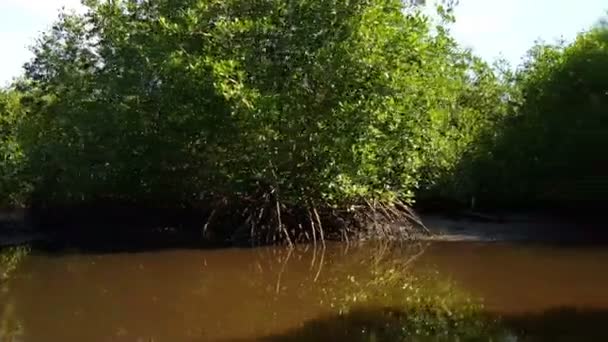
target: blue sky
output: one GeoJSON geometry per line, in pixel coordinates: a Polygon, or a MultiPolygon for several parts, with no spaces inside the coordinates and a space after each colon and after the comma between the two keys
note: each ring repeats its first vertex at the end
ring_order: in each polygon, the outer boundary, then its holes
{"type": "Polygon", "coordinates": [[[521,58],[539,37],[548,42],[553,42],[561,37],[570,42],[579,32],[587,29],[598,21],[608,11],[608,1],[604,0],[460,0],[460,4],[455,10],[457,21],[452,30],[454,35],[463,45],[471,47],[480,55],[490,60],[500,56],[504,57],[514,65],[519,64],[521,58]]]}
{"type": "MultiPolygon", "coordinates": [[[[604,0],[461,0],[456,10],[457,22],[452,29],[454,36],[464,45],[472,48],[480,55],[489,60],[502,56],[515,65],[519,63],[520,59],[538,37],[550,42],[562,37],[569,41],[579,32],[594,24],[608,9],[608,1],[604,0]]],[[[33,43],[36,36],[50,25],[56,16],[60,7],[79,8],[79,0],[0,0],[0,40],[2,51],[0,51],[0,86],[9,83],[11,79],[21,73],[21,67],[31,56],[27,47],[33,43]]]]}

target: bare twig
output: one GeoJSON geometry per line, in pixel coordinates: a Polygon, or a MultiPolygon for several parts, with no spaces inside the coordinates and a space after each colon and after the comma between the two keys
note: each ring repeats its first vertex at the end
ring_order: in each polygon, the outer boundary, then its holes
{"type": "Polygon", "coordinates": [[[313,239],[313,244],[315,247],[315,249],[317,244],[316,231],[314,221],[310,210],[308,208],[307,210],[309,219],[312,233],[313,239]]]}
{"type": "Polygon", "coordinates": [[[376,198],[374,198],[374,208],[375,212],[378,212],[378,207],[380,210],[381,214],[384,214],[384,219],[389,222],[383,222],[381,228],[383,232],[385,237],[391,237],[391,235],[390,224],[393,219],[388,214],[384,208],[382,203],[378,202],[376,198]]]}
{"type": "Polygon", "coordinates": [[[216,212],[216,209],[213,209],[206,222],[203,228],[203,236],[206,236],[208,227],[216,212]]]}
{"type": "Polygon", "coordinates": [[[250,225],[250,242],[252,247],[256,246],[255,245],[255,234],[254,236],[255,228],[255,222],[252,221],[250,225]]]}
{"type": "Polygon", "coordinates": [[[250,213],[246,220],[245,221],[245,225],[247,225],[247,223],[250,227],[250,242],[253,247],[254,241],[254,235],[255,221],[253,217],[254,213],[250,213]]]}
{"type": "Polygon", "coordinates": [[[396,219],[399,219],[401,215],[401,213],[397,211],[397,210],[394,205],[394,204],[387,206],[387,208],[393,215],[396,219]]]}
{"type": "Polygon", "coordinates": [[[307,231],[305,231],[302,225],[303,224],[298,224],[299,229],[300,233],[297,240],[300,242],[302,242],[302,235],[304,235],[304,241],[309,241],[311,240],[311,236],[309,235],[307,231]]]}
{"type": "Polygon", "coordinates": [[[315,244],[313,247],[313,256],[311,262],[310,269],[312,270],[314,267],[316,259],[317,250],[317,246],[315,244]]]}
{"type": "Polygon", "coordinates": [[[404,212],[403,215],[405,216],[414,222],[418,225],[424,230],[426,234],[431,235],[432,235],[431,231],[425,226],[421,220],[407,205],[402,202],[398,200],[395,202],[398,203],[404,212]]]}
{"type": "Polygon", "coordinates": [[[285,226],[284,227],[282,223],[281,216],[280,203],[278,199],[278,195],[277,194],[276,205],[276,210],[278,223],[279,229],[283,232],[290,247],[291,248],[293,248],[293,243],[285,226]]]}
{"type": "Polygon", "coordinates": [[[319,229],[321,241],[323,246],[324,249],[326,245],[325,243],[324,232],[321,221],[320,217],[316,209],[316,208],[313,207],[313,212],[316,218],[319,229]]]}
{"type": "Polygon", "coordinates": [[[260,222],[263,216],[264,212],[264,207],[262,207],[259,212],[257,219],[253,220],[252,219],[251,226],[250,234],[251,236],[251,241],[252,245],[254,244],[255,236],[255,232],[256,224],[257,226],[260,222]]]}
{"type": "Polygon", "coordinates": [[[375,202],[374,200],[374,204],[370,203],[366,198],[365,201],[371,211],[371,215],[366,213],[364,210],[365,215],[373,221],[375,231],[379,232],[383,235],[384,239],[389,237],[389,235],[387,231],[383,225],[379,230],[379,225],[377,217],[377,211],[375,202]]]}
{"type": "MultiPolygon", "coordinates": [[[[374,228],[377,232],[378,229],[376,220],[374,216],[372,216],[373,214],[373,209],[370,205],[369,209],[372,210],[372,215],[371,215],[365,211],[362,211],[363,215],[365,215],[369,220],[373,222],[374,226],[374,228]]],[[[382,233],[384,233],[383,231],[382,233]]]]}
{"type": "Polygon", "coordinates": [[[385,207],[386,206],[381,203],[380,203],[379,207],[382,212],[384,213],[385,217],[389,220],[394,220],[394,217],[391,215],[389,213],[386,209],[385,207]]]}
{"type": "Polygon", "coordinates": [[[344,239],[348,247],[349,243],[350,245],[348,234],[348,232],[346,227],[343,227],[342,231],[344,235],[344,239]]]}

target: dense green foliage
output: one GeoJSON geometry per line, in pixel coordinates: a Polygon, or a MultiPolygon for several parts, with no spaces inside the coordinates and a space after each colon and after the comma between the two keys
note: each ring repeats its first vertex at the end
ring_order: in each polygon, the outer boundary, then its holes
{"type": "Polygon", "coordinates": [[[608,27],[599,27],[579,36],[574,43],[566,46],[554,46],[540,45],[531,50],[529,59],[517,76],[518,85],[521,89],[522,102],[518,110],[518,115],[502,129],[503,137],[496,149],[505,153],[511,169],[507,186],[518,196],[526,196],[537,200],[578,201],[602,201],[608,193],[608,161],[605,151],[608,146],[608,27]],[[520,178],[519,186],[514,182],[514,178],[520,178]]]}
{"type": "Polygon", "coordinates": [[[604,151],[608,146],[608,26],[599,25],[586,32],[581,33],[572,44],[559,43],[555,45],[539,43],[530,50],[522,66],[513,74],[504,76],[509,104],[506,114],[501,120],[491,120],[469,153],[464,154],[455,173],[447,176],[449,185],[440,189],[462,200],[475,195],[481,204],[500,205],[528,205],[550,204],[586,206],[601,202],[608,194],[608,160],[604,151]]]}
{"type": "Polygon", "coordinates": [[[268,202],[271,197],[281,207],[349,208],[354,205],[378,201],[390,204],[397,200],[412,203],[415,194],[466,201],[472,196],[490,200],[558,197],[571,182],[602,175],[607,166],[595,151],[605,146],[608,78],[607,29],[601,26],[580,35],[571,46],[535,45],[525,63],[513,74],[491,66],[457,45],[448,32],[453,12],[440,6],[435,20],[423,14],[418,6],[397,0],[299,1],[192,0],[88,1],[85,15],[64,13],[34,47],[35,58],[27,65],[25,75],[11,91],[0,93],[0,168],[2,201],[56,204],[110,201],[141,203],[194,203],[206,201],[268,202]]]}
{"type": "MultiPolygon", "coordinates": [[[[90,10],[86,15],[62,15],[56,25],[40,39],[21,86],[28,111],[24,124],[23,146],[29,158],[37,196],[50,201],[94,200],[100,198],[126,198],[136,200],[174,199],[187,201],[202,196],[234,197],[272,192],[291,205],[315,200],[331,205],[346,205],[373,198],[411,200],[423,174],[434,175],[437,170],[453,163],[461,144],[466,144],[477,118],[483,116],[484,104],[475,93],[492,71],[476,59],[458,48],[442,25],[434,27],[429,18],[396,0],[319,1],[261,1],[256,3],[237,1],[143,1],[89,2],[90,10]]],[[[450,20],[449,12],[441,11],[443,21],[450,20]]]]}
{"type": "Polygon", "coordinates": [[[24,166],[24,155],[20,145],[17,132],[23,113],[21,109],[19,94],[11,90],[4,90],[0,89],[0,207],[18,205],[22,203],[26,188],[26,183],[21,172],[24,166]]]}
{"type": "Polygon", "coordinates": [[[308,199],[340,203],[376,193],[411,197],[423,159],[416,148],[424,137],[414,127],[427,124],[429,112],[443,109],[439,98],[446,87],[430,90],[428,85],[447,81],[439,66],[446,65],[452,43],[443,34],[431,36],[426,18],[418,14],[402,15],[399,1],[297,1],[289,4],[271,0],[252,3],[248,1],[116,2],[93,3],[87,16],[65,16],[37,47],[37,59],[27,68],[35,98],[49,97],[34,114],[31,130],[38,132],[27,147],[43,173],[39,183],[45,196],[55,196],[61,199],[91,199],[95,196],[128,197],[137,200],[164,197],[187,200],[202,193],[224,197],[275,190],[289,204],[308,199]]]}

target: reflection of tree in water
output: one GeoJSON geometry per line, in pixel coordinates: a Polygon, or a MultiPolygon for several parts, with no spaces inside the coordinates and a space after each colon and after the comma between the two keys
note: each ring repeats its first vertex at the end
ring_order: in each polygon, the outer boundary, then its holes
{"type": "MultiPolygon", "coordinates": [[[[427,244],[406,244],[400,246],[382,245],[366,259],[357,261],[367,267],[360,267],[366,271],[355,274],[343,273],[337,274],[331,285],[324,289],[326,301],[335,310],[334,322],[339,333],[352,340],[369,339],[391,340],[411,337],[456,338],[464,339],[482,336],[503,336],[504,332],[499,327],[494,320],[486,319],[481,302],[435,271],[417,269],[413,267],[416,261],[425,251],[427,244]]],[[[325,329],[313,324],[320,334],[325,329]]],[[[336,331],[331,331],[328,335],[334,335],[336,331]]],[[[354,257],[355,262],[360,258],[354,257]]]]}
{"type": "MultiPolygon", "coordinates": [[[[414,265],[426,248],[427,244],[369,244],[361,246],[331,246],[316,253],[286,250],[278,252],[277,258],[282,261],[274,264],[277,283],[273,290],[282,289],[276,293],[282,295],[283,285],[279,284],[282,279],[290,279],[285,275],[300,257],[309,257],[310,267],[304,286],[299,288],[307,294],[300,293],[304,299],[318,300],[321,308],[313,318],[304,321],[296,328],[266,337],[261,340],[278,341],[382,341],[408,340],[414,337],[452,340],[456,338],[466,339],[470,337],[489,336],[503,337],[507,334],[493,321],[483,315],[481,305],[449,281],[436,272],[422,271],[414,265]]],[[[293,291],[285,291],[291,294],[294,305],[298,303],[293,291]]]]}
{"type": "Polygon", "coordinates": [[[387,309],[383,310],[376,308],[364,308],[360,307],[346,314],[336,315],[325,315],[306,322],[299,328],[263,338],[254,341],[313,341],[318,342],[325,341],[329,342],[338,341],[359,341],[363,342],[376,341],[487,341],[507,342],[524,341],[534,342],[539,341],[608,341],[608,333],[604,327],[608,319],[608,310],[579,310],[572,308],[555,309],[536,313],[520,314],[507,318],[495,325],[496,329],[480,329],[466,325],[458,335],[441,332],[428,336],[413,336],[398,327],[403,327],[403,321],[398,314],[387,309]]]}
{"type": "Polygon", "coordinates": [[[15,310],[16,305],[13,298],[9,296],[10,277],[27,253],[27,248],[9,248],[0,252],[0,337],[0,341],[17,341],[23,332],[23,327],[21,321],[16,317],[15,310]]]}
{"type": "Polygon", "coordinates": [[[18,265],[29,252],[28,248],[24,247],[14,247],[12,248],[0,249],[0,282],[4,283],[9,277],[12,272],[16,269],[18,265]]]}
{"type": "Polygon", "coordinates": [[[411,337],[468,338],[483,336],[507,336],[494,319],[489,319],[484,313],[480,303],[437,272],[417,269],[414,264],[426,249],[427,244],[383,244],[350,246],[341,245],[336,248],[303,250],[273,249],[260,253],[271,253],[258,258],[258,270],[273,273],[276,286],[266,286],[268,294],[274,296],[291,295],[295,306],[300,298],[318,300],[324,314],[316,318],[303,323],[300,328],[291,331],[285,335],[272,336],[267,339],[315,341],[320,340],[392,340],[411,337]],[[299,292],[290,291],[281,281],[290,278],[285,274],[303,257],[309,257],[310,267],[299,292]]]}
{"type": "Polygon", "coordinates": [[[330,250],[328,260],[319,279],[315,284],[312,276],[311,285],[320,292],[317,296],[330,311],[302,323],[299,327],[265,337],[262,341],[409,341],[413,340],[454,341],[490,341],[608,341],[608,331],[601,329],[608,318],[608,311],[578,310],[571,308],[558,308],[541,312],[529,313],[500,314],[486,311],[479,299],[472,296],[448,278],[431,269],[416,266],[416,260],[425,253],[426,244],[387,245],[382,244],[371,248],[355,248],[340,250],[346,257],[336,262],[335,250],[330,250]]]}
{"type": "Polygon", "coordinates": [[[49,260],[37,258],[28,263],[27,269],[35,269],[28,278],[13,276],[10,291],[13,301],[4,294],[0,295],[0,320],[0,341],[22,340],[43,341],[50,339],[61,341],[117,340],[134,341],[138,339],[161,341],[211,341],[247,338],[274,341],[374,341],[425,340],[488,340],[490,335],[499,341],[508,336],[507,329],[542,338],[524,341],[550,340],[541,337],[582,336],[585,330],[602,325],[608,315],[571,312],[506,317],[498,321],[445,275],[429,270],[425,244],[367,244],[360,245],[328,244],[326,248],[302,245],[292,249],[274,247],[250,249],[234,249],[141,254],[67,257],[49,260]],[[65,329],[62,324],[68,318],[72,323],[71,329],[65,329]],[[17,317],[23,318],[24,332],[17,317]],[[50,310],[53,315],[39,315],[50,310]]]}
{"type": "Polygon", "coordinates": [[[22,336],[23,332],[23,328],[22,324],[15,314],[15,304],[13,298],[6,298],[6,293],[7,291],[3,284],[1,291],[3,292],[0,296],[0,300],[3,304],[0,307],[0,341],[8,341],[6,342],[18,341],[20,336],[22,336]]]}

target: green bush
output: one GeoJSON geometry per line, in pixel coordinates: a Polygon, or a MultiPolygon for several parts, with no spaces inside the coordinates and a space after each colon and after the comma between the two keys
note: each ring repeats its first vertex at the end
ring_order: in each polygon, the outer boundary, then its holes
{"type": "Polygon", "coordinates": [[[497,95],[493,71],[468,52],[459,48],[444,26],[452,20],[450,9],[439,8],[439,23],[422,14],[415,5],[407,5],[398,0],[253,1],[157,1],[89,1],[86,15],[63,14],[53,28],[42,36],[34,49],[36,58],[26,67],[26,79],[20,84],[28,114],[23,127],[22,139],[35,189],[33,196],[38,201],[54,203],[120,200],[139,202],[191,202],[214,199],[263,202],[271,198],[288,207],[320,207],[345,209],[353,205],[371,203],[413,202],[414,191],[422,184],[432,183],[443,171],[452,169],[479,131],[477,123],[497,95]]]}
{"type": "Polygon", "coordinates": [[[0,89],[0,208],[19,205],[23,203],[25,192],[27,187],[25,181],[21,172],[24,166],[25,157],[18,138],[18,134],[17,130],[23,114],[19,101],[19,94],[12,90],[4,90],[0,89]]]}
{"type": "Polygon", "coordinates": [[[36,57],[26,66],[25,77],[15,85],[19,92],[3,106],[2,193],[29,194],[28,201],[51,205],[104,202],[153,203],[167,205],[206,203],[238,203],[237,207],[282,210],[322,208],[334,211],[399,202],[412,203],[416,193],[420,198],[506,200],[557,198],[556,192],[568,198],[592,198],[590,194],[567,195],[568,182],[601,176],[606,164],[594,151],[605,146],[606,28],[601,26],[584,34],[569,46],[535,46],[526,63],[513,74],[489,65],[457,45],[447,29],[454,19],[450,8],[438,7],[438,18],[429,18],[415,5],[396,0],[298,1],[260,0],[88,1],[85,15],[62,13],[53,28],[42,35],[33,49],[36,57]],[[584,173],[593,169],[599,176],[584,173]]]}
{"type": "Polygon", "coordinates": [[[480,197],[495,203],[554,204],[578,204],[588,205],[604,199],[608,193],[608,159],[602,151],[608,147],[608,41],[608,29],[601,26],[580,34],[572,44],[551,45],[539,43],[529,51],[527,60],[517,71],[514,81],[514,103],[510,115],[494,129],[495,139],[485,146],[485,158],[478,159],[476,166],[477,191],[480,197]]]}

